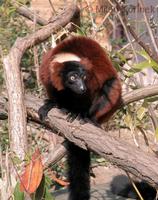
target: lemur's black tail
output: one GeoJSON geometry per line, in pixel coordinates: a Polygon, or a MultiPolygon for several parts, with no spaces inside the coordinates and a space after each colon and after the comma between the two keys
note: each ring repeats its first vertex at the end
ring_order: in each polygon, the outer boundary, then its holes
{"type": "MultiPolygon", "coordinates": [[[[127,177],[122,175],[121,177],[121,175],[114,178],[111,184],[111,189],[113,193],[118,195],[124,197],[135,199],[140,199],[135,190],[130,182],[129,182],[127,177]]],[[[135,182],[135,184],[140,193],[144,200],[154,200],[158,200],[158,199],[156,199],[156,189],[154,188],[144,181],[140,181],[142,182],[135,182]]]]}
{"type": "Polygon", "coordinates": [[[79,147],[68,141],[68,176],[70,184],[69,187],[69,200],[89,200],[90,198],[90,152],[82,149],[79,147]]]}

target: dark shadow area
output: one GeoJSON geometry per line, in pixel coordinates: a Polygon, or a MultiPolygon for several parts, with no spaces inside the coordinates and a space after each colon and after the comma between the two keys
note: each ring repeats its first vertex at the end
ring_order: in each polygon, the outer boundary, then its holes
{"type": "MultiPolygon", "coordinates": [[[[111,192],[114,194],[128,198],[137,199],[139,200],[140,199],[132,185],[129,181],[128,177],[124,175],[118,175],[120,176],[115,176],[112,181],[110,187],[111,192]]],[[[144,200],[155,200],[156,194],[156,189],[154,188],[144,181],[138,182],[138,181],[134,183],[142,196],[144,200]]]]}

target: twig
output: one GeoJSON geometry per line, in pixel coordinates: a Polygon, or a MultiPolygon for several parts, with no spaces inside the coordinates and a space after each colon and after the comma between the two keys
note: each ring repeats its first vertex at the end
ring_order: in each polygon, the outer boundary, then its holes
{"type": "Polygon", "coordinates": [[[86,4],[87,4],[90,16],[92,26],[93,30],[93,33],[97,32],[96,31],[96,26],[94,22],[93,16],[91,12],[89,0],[85,0],[86,4]]]}
{"type": "MultiPolygon", "coordinates": [[[[157,43],[152,30],[150,26],[149,21],[147,17],[146,12],[143,12],[144,18],[148,31],[153,45],[155,49],[155,51],[157,54],[158,56],[158,48],[157,43]]],[[[143,0],[139,0],[140,3],[143,9],[145,6],[144,5],[144,1],[143,0]]]]}
{"type": "Polygon", "coordinates": [[[56,14],[57,14],[55,9],[51,0],[49,0],[50,5],[55,15],[56,14]]]}
{"type": "Polygon", "coordinates": [[[102,21],[97,28],[97,31],[100,30],[101,26],[103,25],[110,15],[114,9],[113,7],[111,10],[110,8],[110,10],[104,17],[102,21]]]}
{"type": "Polygon", "coordinates": [[[128,22],[127,26],[129,31],[138,44],[148,53],[150,57],[154,59],[153,54],[149,48],[150,47],[146,46],[144,42],[140,40],[140,39],[137,35],[133,29],[128,22]]]}
{"type": "MultiPolygon", "coordinates": [[[[132,44],[128,43],[127,44],[122,47],[122,48],[117,51],[120,52],[127,48],[127,47],[131,45],[132,44]]],[[[147,32],[145,31],[139,35],[138,38],[139,39],[147,32]]],[[[136,42],[136,41],[135,37],[131,42],[132,43],[136,42]]]]}
{"type": "MultiPolygon", "coordinates": [[[[136,60],[138,62],[137,56],[135,50],[133,46],[133,44],[130,38],[128,31],[128,29],[125,22],[124,21],[124,15],[121,14],[121,9],[119,13],[118,11],[117,14],[122,25],[125,31],[125,33],[130,45],[131,45],[132,50],[136,60]]],[[[115,9],[117,12],[117,6],[113,4],[111,0],[108,0],[109,2],[115,9]]]]}
{"type": "MultiPolygon", "coordinates": [[[[39,75],[39,67],[38,52],[37,48],[34,44],[33,48],[34,60],[34,64],[36,76],[38,89],[39,89],[40,84],[39,75]]],[[[34,34],[36,31],[36,25],[37,19],[34,11],[34,17],[33,26],[34,24],[33,29],[34,34]]]]}
{"type": "Polygon", "coordinates": [[[131,178],[128,172],[126,172],[127,175],[133,187],[140,199],[140,200],[144,200],[142,196],[139,191],[134,182],[131,178]]]}
{"type": "Polygon", "coordinates": [[[57,144],[55,148],[51,151],[49,153],[45,159],[44,157],[44,165],[46,169],[50,164],[53,165],[55,164],[63,158],[66,154],[66,152],[67,152],[65,147],[67,142],[65,141],[61,144],[57,144]]]}
{"type": "Polygon", "coordinates": [[[137,63],[138,63],[138,61],[135,49],[134,50],[133,44],[129,36],[127,27],[123,20],[121,15],[118,13],[118,16],[124,29],[128,40],[130,44],[134,55],[137,63]]]}

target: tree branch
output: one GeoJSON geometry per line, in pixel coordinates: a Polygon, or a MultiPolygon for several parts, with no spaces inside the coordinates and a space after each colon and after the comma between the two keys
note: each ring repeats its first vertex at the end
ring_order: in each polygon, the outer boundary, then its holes
{"type": "MultiPolygon", "coordinates": [[[[53,109],[49,112],[48,117],[44,123],[47,127],[52,129],[55,133],[59,134],[82,148],[91,150],[105,158],[110,162],[115,165],[132,174],[146,181],[155,187],[158,187],[158,170],[157,172],[158,164],[158,159],[154,154],[146,152],[124,141],[115,139],[115,138],[109,136],[105,131],[90,124],[81,125],[76,119],[73,123],[68,123],[66,120],[66,116],[61,113],[58,109],[53,109]]],[[[34,97],[26,96],[25,101],[29,117],[34,120],[39,122],[39,120],[37,112],[39,108],[42,104],[42,101],[34,97]]]]}
{"type": "MultiPolygon", "coordinates": [[[[155,86],[149,86],[139,89],[136,90],[124,95],[122,98],[122,102],[124,102],[119,106],[124,106],[135,101],[136,101],[149,97],[153,96],[158,95],[158,85],[153,85],[155,86]]],[[[65,143],[64,143],[63,147],[59,145],[53,151],[50,156],[48,154],[48,158],[44,161],[46,166],[50,164],[51,163],[55,163],[63,156],[64,156],[66,151],[65,147],[65,143]]],[[[38,123],[41,123],[38,118],[37,113],[34,112],[33,114],[31,111],[31,101],[29,96],[25,97],[27,98],[30,105],[29,107],[28,116],[31,116],[32,120],[38,121],[38,123]]],[[[0,101],[1,113],[5,113],[4,118],[7,118],[6,113],[6,103],[2,97],[1,96],[0,101]]],[[[31,99],[34,99],[34,97],[31,97],[31,99]]],[[[133,148],[135,148],[134,146],[133,148]]]]}
{"type": "Polygon", "coordinates": [[[154,85],[151,85],[137,89],[124,95],[122,98],[122,102],[123,102],[122,106],[125,105],[126,105],[133,102],[146,98],[153,96],[158,95],[158,84],[154,85]]]}
{"type": "Polygon", "coordinates": [[[14,151],[19,158],[23,159],[26,152],[27,146],[26,122],[26,117],[24,103],[24,97],[22,84],[20,72],[20,66],[21,59],[24,53],[29,47],[37,44],[47,39],[51,34],[67,24],[71,21],[75,19],[79,16],[79,11],[75,4],[73,4],[52,20],[51,23],[34,33],[23,38],[18,38],[14,44],[9,54],[3,59],[3,63],[5,74],[5,78],[6,82],[9,101],[9,128],[11,147],[12,151],[14,151]]]}
{"type": "Polygon", "coordinates": [[[14,4],[17,8],[16,9],[17,12],[21,15],[32,21],[34,21],[35,16],[36,18],[36,22],[40,25],[47,25],[49,22],[46,20],[42,18],[36,14],[27,7],[25,6],[21,6],[19,7],[18,5],[18,8],[15,3],[14,4]]]}

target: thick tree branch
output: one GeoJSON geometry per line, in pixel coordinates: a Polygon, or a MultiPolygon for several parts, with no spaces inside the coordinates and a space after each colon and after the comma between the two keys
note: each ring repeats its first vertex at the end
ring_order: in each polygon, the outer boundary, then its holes
{"type": "MultiPolygon", "coordinates": [[[[133,91],[129,93],[124,95],[122,98],[122,102],[123,102],[121,106],[124,106],[135,101],[136,101],[149,97],[156,95],[158,95],[158,85],[152,85],[154,86],[149,86],[139,89],[133,91]]],[[[45,160],[45,164],[47,165],[53,162],[54,163],[55,163],[63,156],[64,156],[66,150],[64,146],[66,145],[62,146],[57,146],[56,149],[53,150],[53,157],[52,154],[46,159],[45,160]]],[[[1,96],[0,101],[1,113],[5,113],[3,117],[6,118],[6,103],[2,97],[1,96]]],[[[38,119],[38,117],[36,113],[32,114],[31,109],[31,105],[30,108],[28,110],[28,115],[30,115],[32,119],[38,121],[40,123],[41,123],[38,119]]],[[[29,98],[30,97],[27,97],[28,101],[30,101],[29,98]]],[[[32,98],[34,98],[33,96],[32,98]]]]}
{"type": "MultiPolygon", "coordinates": [[[[77,120],[73,122],[75,123],[70,123],[66,122],[66,117],[56,109],[52,109],[49,114],[47,119],[44,123],[47,127],[51,129],[58,134],[59,134],[81,147],[86,149],[90,149],[108,160],[115,165],[132,174],[140,178],[145,180],[154,186],[158,188],[158,174],[157,170],[158,166],[158,159],[154,154],[148,153],[140,149],[139,149],[132,145],[121,140],[116,140],[115,138],[111,137],[104,131],[90,124],[80,125],[77,120]]],[[[33,96],[25,96],[25,102],[27,109],[28,117],[35,121],[40,122],[38,116],[37,112],[39,108],[42,104],[42,101],[37,98],[33,96]]],[[[142,89],[138,89],[129,95],[126,95],[122,98],[127,100],[123,101],[127,103],[135,101],[136,99],[134,93],[141,93],[142,89]]],[[[146,94],[147,96],[147,93],[151,95],[150,91],[154,91],[152,95],[157,94],[151,86],[143,88],[143,91],[147,91],[146,94]]],[[[138,95],[138,99],[145,98],[141,96],[143,95],[138,95]]],[[[62,148],[62,155],[66,151],[62,148]]],[[[47,163],[51,162],[49,160],[47,163]]],[[[155,86],[156,89],[158,86],[155,86]]],[[[2,103],[4,101],[0,101],[2,103]]]]}
{"type": "MultiPolygon", "coordinates": [[[[128,93],[123,95],[122,98],[122,104],[119,106],[124,106],[136,101],[143,100],[141,99],[147,98],[158,95],[158,84],[154,84],[156,85],[151,85],[143,87],[139,89],[134,90],[128,93]]],[[[0,100],[0,104],[1,112],[2,117],[6,118],[6,110],[4,109],[5,105],[4,107],[5,102],[1,96],[0,100]]]]}
{"type": "MultiPolygon", "coordinates": [[[[52,109],[48,115],[48,119],[44,123],[45,125],[53,130],[53,132],[57,133],[64,137],[73,142],[77,145],[85,149],[89,149],[100,155],[105,158],[113,164],[126,171],[140,178],[145,180],[149,183],[158,188],[158,170],[157,172],[158,164],[158,160],[156,156],[152,153],[148,153],[140,149],[135,146],[125,142],[126,141],[118,140],[108,135],[105,131],[90,124],[81,125],[76,119],[73,123],[68,123],[65,116],[57,109],[52,109]]],[[[38,117],[37,112],[43,101],[27,95],[25,101],[26,105],[28,114],[33,120],[39,121],[38,117]]]]}
{"type": "Polygon", "coordinates": [[[67,8],[61,13],[51,20],[51,23],[43,27],[39,30],[34,33],[27,36],[23,38],[18,38],[15,43],[13,47],[14,48],[16,48],[16,51],[20,54],[19,57],[20,59],[28,47],[35,45],[47,39],[51,34],[55,32],[61,28],[65,26],[70,22],[72,21],[74,22],[79,16],[79,10],[74,3],[74,5],[73,5],[72,5],[67,8]]]}
{"type": "Polygon", "coordinates": [[[30,35],[23,38],[18,38],[12,48],[10,52],[3,60],[5,74],[5,78],[6,82],[9,101],[9,130],[10,136],[11,148],[22,160],[26,152],[27,146],[26,122],[25,108],[24,103],[24,97],[22,84],[20,72],[20,66],[21,59],[24,53],[29,47],[39,43],[47,39],[51,34],[67,24],[71,21],[75,19],[79,16],[79,11],[75,4],[70,6],[59,15],[54,18],[50,24],[46,26],[34,33],[30,35]]]}

